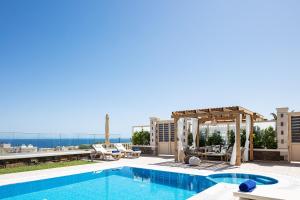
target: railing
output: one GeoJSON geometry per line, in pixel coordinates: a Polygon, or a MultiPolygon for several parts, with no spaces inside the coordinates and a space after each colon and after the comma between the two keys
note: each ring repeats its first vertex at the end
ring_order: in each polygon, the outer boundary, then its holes
{"type": "MultiPolygon", "coordinates": [[[[0,155],[19,153],[47,152],[56,151],[64,151],[82,149],[90,149],[92,144],[99,143],[105,143],[104,134],[91,134],[87,133],[81,134],[56,134],[34,133],[4,132],[0,132],[0,155]]],[[[130,143],[130,138],[123,138],[119,135],[112,134],[110,138],[110,143],[124,143],[125,148],[131,148],[130,143]]]]}
{"type": "MultiPolygon", "coordinates": [[[[132,148],[132,144],[130,143],[120,143],[127,149],[131,149],[132,148]]],[[[104,144],[105,148],[111,149],[115,149],[116,147],[115,148],[114,143],[110,143],[109,145],[105,145],[104,144]]]]}

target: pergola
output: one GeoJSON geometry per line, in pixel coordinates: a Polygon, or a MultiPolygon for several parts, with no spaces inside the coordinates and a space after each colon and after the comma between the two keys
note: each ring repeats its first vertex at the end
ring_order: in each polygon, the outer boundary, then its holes
{"type": "Polygon", "coordinates": [[[240,125],[241,127],[241,122],[245,122],[250,123],[249,143],[250,159],[248,160],[253,161],[253,127],[255,121],[263,121],[265,120],[263,116],[257,113],[244,108],[239,106],[233,106],[231,107],[223,107],[215,108],[199,109],[178,111],[172,112],[172,118],[174,118],[175,132],[175,138],[177,138],[175,141],[175,161],[178,162],[179,158],[178,145],[178,120],[181,118],[193,118],[198,120],[197,135],[199,134],[200,125],[207,122],[220,123],[230,123],[235,122],[236,126],[235,138],[236,152],[236,159],[235,164],[239,166],[241,163],[241,153],[240,149],[241,145],[240,140],[241,136],[241,132],[240,125]]]}

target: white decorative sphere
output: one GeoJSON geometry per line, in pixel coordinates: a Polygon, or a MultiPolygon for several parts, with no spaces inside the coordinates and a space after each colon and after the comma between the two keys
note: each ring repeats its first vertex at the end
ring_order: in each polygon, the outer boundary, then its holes
{"type": "Polygon", "coordinates": [[[189,160],[189,164],[193,166],[197,166],[200,165],[201,161],[198,157],[193,156],[193,158],[192,156],[189,160]]]}

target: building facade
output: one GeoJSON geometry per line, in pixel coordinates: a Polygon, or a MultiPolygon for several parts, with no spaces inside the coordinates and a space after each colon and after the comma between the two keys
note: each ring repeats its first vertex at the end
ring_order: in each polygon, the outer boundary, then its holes
{"type": "Polygon", "coordinates": [[[278,150],[280,150],[280,155],[284,157],[284,160],[288,160],[288,156],[289,136],[289,108],[283,107],[285,108],[277,108],[277,118],[276,122],[277,138],[277,142],[278,150]]]}
{"type": "Polygon", "coordinates": [[[276,125],[277,133],[278,151],[279,149],[280,151],[281,156],[283,156],[285,160],[292,161],[300,161],[300,112],[289,112],[289,108],[285,107],[283,108],[277,108],[277,121],[276,125]]]}
{"type": "MultiPolygon", "coordinates": [[[[174,155],[175,151],[175,133],[174,120],[162,120],[156,117],[151,117],[150,120],[150,145],[156,148],[157,154],[174,155]]],[[[186,147],[188,144],[188,135],[190,131],[190,124],[189,120],[185,119],[184,122],[184,127],[183,136],[184,134],[183,145],[186,147]]]]}
{"type": "Polygon", "coordinates": [[[300,160],[300,112],[290,112],[289,115],[289,137],[289,161],[295,161],[299,162],[300,160]]]}

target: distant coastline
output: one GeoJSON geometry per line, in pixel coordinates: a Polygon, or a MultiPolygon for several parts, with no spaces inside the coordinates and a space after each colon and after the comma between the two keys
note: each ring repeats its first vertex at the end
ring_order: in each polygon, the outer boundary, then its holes
{"type": "MultiPolygon", "coordinates": [[[[106,140],[102,138],[98,139],[90,138],[69,138],[41,139],[1,139],[0,137],[0,144],[10,144],[13,146],[20,146],[23,144],[28,145],[30,144],[39,148],[53,148],[59,146],[77,146],[83,144],[87,144],[102,143],[106,140]]],[[[130,138],[113,138],[109,140],[112,143],[128,143],[131,141],[130,138]]]]}

